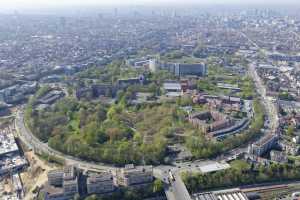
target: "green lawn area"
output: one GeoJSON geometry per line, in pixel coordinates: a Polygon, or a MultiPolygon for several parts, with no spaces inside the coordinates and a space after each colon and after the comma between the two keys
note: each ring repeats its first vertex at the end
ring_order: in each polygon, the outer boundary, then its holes
{"type": "Polygon", "coordinates": [[[80,124],[79,126],[80,122],[80,118],[78,113],[72,113],[71,117],[70,117],[71,119],[68,124],[68,126],[72,128],[72,130],[75,130],[73,131],[79,133],[80,131],[80,124]]]}
{"type": "Polygon", "coordinates": [[[230,163],[231,167],[232,168],[238,170],[242,169],[243,170],[249,170],[251,166],[246,162],[242,160],[236,160],[230,163]]]}

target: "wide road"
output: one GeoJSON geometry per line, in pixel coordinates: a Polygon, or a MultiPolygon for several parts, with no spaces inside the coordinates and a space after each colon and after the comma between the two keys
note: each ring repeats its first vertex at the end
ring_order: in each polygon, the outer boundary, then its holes
{"type": "Polygon", "coordinates": [[[278,112],[277,109],[275,101],[274,103],[271,97],[267,97],[266,90],[267,92],[267,90],[261,79],[258,74],[254,63],[250,63],[249,68],[249,73],[252,77],[256,86],[258,94],[259,94],[261,98],[261,102],[262,102],[266,110],[266,114],[269,121],[270,121],[270,126],[269,124],[270,131],[268,131],[272,134],[275,134],[279,124],[278,112]]]}
{"type": "Polygon", "coordinates": [[[179,172],[175,173],[173,175],[175,179],[174,180],[170,180],[169,189],[170,190],[166,190],[166,194],[168,199],[171,200],[191,200],[191,198],[189,194],[185,185],[181,179],[181,177],[179,172]]]}
{"type": "Polygon", "coordinates": [[[183,169],[176,166],[161,165],[154,168],[154,176],[164,182],[164,188],[166,196],[168,200],[191,200],[190,194],[189,193],[185,185],[181,179],[180,175],[181,171],[188,171],[189,169],[187,168],[183,169]],[[170,178],[170,173],[173,175],[174,179],[170,178]]]}
{"type": "MultiPolygon", "coordinates": [[[[256,70],[255,62],[254,64],[251,60],[247,60],[250,62],[249,67],[249,73],[253,80],[255,84],[257,91],[261,98],[261,101],[265,107],[266,108],[268,120],[270,121],[270,131],[272,134],[276,133],[277,127],[278,129],[279,123],[278,112],[275,103],[268,97],[267,96],[266,91],[267,91],[266,87],[259,76],[256,70]]],[[[245,34],[245,33],[241,32],[239,33],[244,37],[254,46],[262,52],[266,52],[264,49],[260,48],[258,44],[250,38],[245,34]]],[[[293,35],[294,34],[298,37],[300,37],[296,32],[292,31],[293,35]]]]}

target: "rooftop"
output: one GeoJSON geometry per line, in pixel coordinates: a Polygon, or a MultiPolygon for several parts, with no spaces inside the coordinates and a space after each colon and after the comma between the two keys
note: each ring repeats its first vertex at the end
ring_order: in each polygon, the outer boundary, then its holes
{"type": "Polygon", "coordinates": [[[98,182],[111,181],[113,178],[111,173],[93,173],[89,174],[89,175],[87,179],[87,184],[90,184],[98,182]]]}
{"type": "Polygon", "coordinates": [[[125,165],[125,168],[122,169],[124,173],[135,173],[139,172],[137,173],[144,172],[152,172],[153,168],[152,165],[142,166],[135,166],[132,164],[128,165],[125,165]]]}
{"type": "Polygon", "coordinates": [[[194,194],[192,198],[194,200],[248,200],[248,198],[240,189],[236,188],[236,189],[223,190],[210,192],[206,192],[202,193],[194,194]]]}
{"type": "Polygon", "coordinates": [[[163,84],[163,88],[166,90],[179,90],[180,92],[181,88],[181,84],[176,82],[166,82],[163,84]]]}
{"type": "Polygon", "coordinates": [[[212,163],[202,166],[199,167],[201,172],[204,173],[208,173],[218,171],[224,170],[230,168],[230,165],[226,163],[221,163],[215,162],[213,163],[212,163]]]}
{"type": "Polygon", "coordinates": [[[18,151],[18,147],[15,141],[14,135],[13,134],[10,130],[9,128],[5,128],[1,130],[0,131],[0,155],[3,155],[9,153],[18,151]]]}

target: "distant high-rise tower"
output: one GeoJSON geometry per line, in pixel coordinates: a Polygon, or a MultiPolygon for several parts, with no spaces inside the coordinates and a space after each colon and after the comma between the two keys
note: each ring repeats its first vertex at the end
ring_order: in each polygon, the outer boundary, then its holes
{"type": "Polygon", "coordinates": [[[151,13],[152,13],[152,16],[155,16],[156,14],[156,13],[153,9],[151,13]]]}
{"type": "Polygon", "coordinates": [[[156,72],[158,67],[158,64],[156,59],[153,59],[149,60],[149,68],[151,72],[156,72]]]}
{"type": "Polygon", "coordinates": [[[114,11],[115,18],[116,17],[118,16],[118,8],[115,8],[114,11]]]}
{"type": "Polygon", "coordinates": [[[60,17],[60,25],[64,27],[66,26],[66,18],[64,17],[60,17]]]}
{"type": "Polygon", "coordinates": [[[175,9],[172,14],[173,19],[174,18],[177,17],[177,13],[175,9]]]}
{"type": "Polygon", "coordinates": [[[102,13],[98,13],[98,19],[103,19],[103,14],[102,13]]]}

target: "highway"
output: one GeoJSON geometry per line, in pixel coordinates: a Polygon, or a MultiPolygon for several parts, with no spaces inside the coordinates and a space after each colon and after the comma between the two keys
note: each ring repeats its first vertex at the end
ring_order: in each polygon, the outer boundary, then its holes
{"type": "Polygon", "coordinates": [[[243,32],[239,32],[242,36],[246,38],[252,45],[259,49],[260,47],[256,44],[258,43],[256,43],[251,39],[244,33],[243,32]]]}
{"type": "Polygon", "coordinates": [[[266,114],[268,119],[270,122],[269,129],[270,127],[270,132],[273,134],[275,134],[279,125],[278,111],[277,110],[275,102],[274,103],[271,97],[267,97],[266,90],[266,88],[261,79],[257,73],[255,66],[255,64],[251,63],[249,66],[249,73],[252,77],[256,86],[258,94],[260,95],[261,102],[262,102],[266,110],[266,114]]]}
{"type": "MultiPolygon", "coordinates": [[[[265,131],[263,136],[259,138],[258,138],[256,142],[260,141],[272,134],[277,134],[277,130],[279,126],[279,121],[277,108],[276,104],[273,100],[272,98],[267,96],[267,91],[266,87],[256,71],[256,65],[253,61],[248,59],[249,63],[250,63],[249,66],[248,70],[249,74],[252,78],[255,84],[256,90],[260,97],[260,100],[266,110],[267,119],[270,123],[269,126],[269,130],[265,131]]],[[[244,37],[258,49],[265,54],[266,52],[264,49],[260,48],[259,45],[250,38],[245,34],[245,33],[241,32],[239,33],[244,37]]],[[[298,37],[300,36],[296,32],[292,32],[298,37]]]]}
{"type": "MultiPolygon", "coordinates": [[[[279,122],[277,109],[275,104],[270,97],[267,97],[266,88],[264,84],[261,79],[257,73],[255,64],[251,60],[247,60],[250,62],[248,72],[249,70],[249,74],[252,78],[255,84],[257,91],[261,98],[261,102],[262,102],[267,112],[267,116],[269,121],[271,122],[270,127],[270,132],[272,133],[276,133],[276,131],[279,125],[279,122]]],[[[257,48],[261,50],[263,52],[265,52],[265,50],[261,48],[250,38],[249,38],[245,33],[241,32],[239,33],[244,37],[257,48]]],[[[292,32],[298,37],[300,36],[296,32],[292,32]]]]}
{"type": "MultiPolygon", "coordinates": [[[[266,88],[264,84],[261,79],[257,73],[255,64],[251,60],[247,60],[250,62],[248,72],[249,70],[249,74],[252,78],[255,84],[257,91],[261,98],[261,102],[262,102],[266,109],[268,118],[271,123],[270,126],[270,131],[271,133],[275,133],[278,127],[279,123],[278,114],[275,103],[274,102],[273,103],[271,98],[267,97],[266,88]]],[[[259,47],[259,45],[250,38],[245,34],[245,33],[241,32],[239,33],[244,37],[257,48],[261,50],[263,52],[265,52],[265,50],[259,47]]],[[[298,37],[300,37],[296,32],[292,31],[292,33],[296,35],[298,37]]]]}

